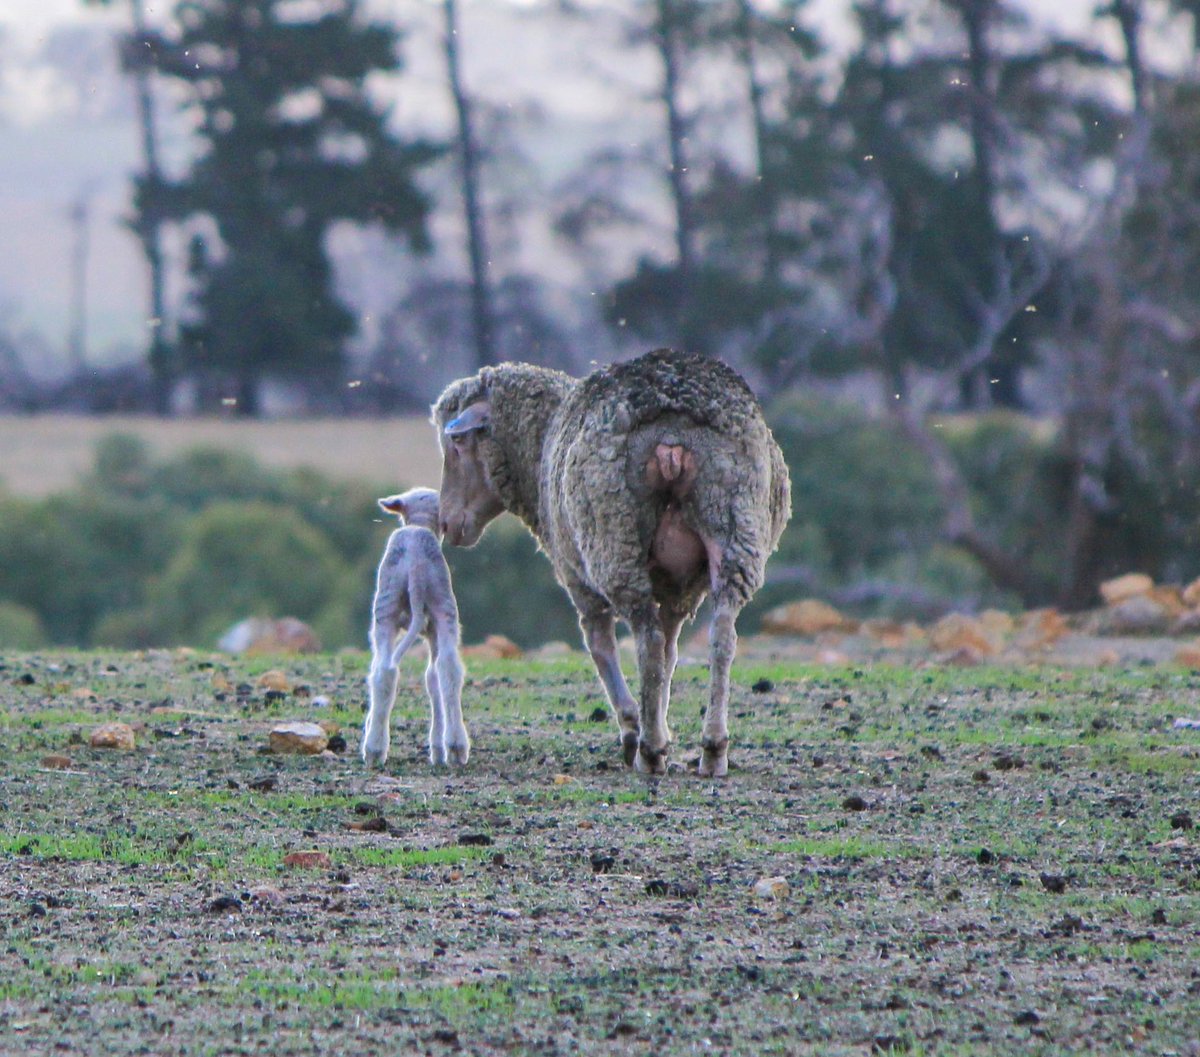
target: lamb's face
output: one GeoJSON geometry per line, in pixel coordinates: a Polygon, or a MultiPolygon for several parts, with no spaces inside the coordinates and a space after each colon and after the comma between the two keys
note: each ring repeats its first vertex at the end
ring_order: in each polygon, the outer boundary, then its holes
{"type": "Polygon", "coordinates": [[[443,459],[440,499],[440,527],[447,541],[454,545],[469,547],[477,542],[487,524],[504,510],[503,503],[487,472],[486,447],[493,442],[490,436],[490,406],[485,399],[472,404],[443,425],[439,433],[443,459]]]}
{"type": "Polygon", "coordinates": [[[439,518],[439,496],[435,490],[428,488],[415,488],[401,494],[379,499],[378,504],[384,510],[395,515],[406,525],[423,527],[440,535],[439,518]]]}

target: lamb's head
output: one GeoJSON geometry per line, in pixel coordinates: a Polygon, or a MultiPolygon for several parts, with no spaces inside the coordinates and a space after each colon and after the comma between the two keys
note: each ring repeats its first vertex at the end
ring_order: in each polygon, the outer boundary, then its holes
{"type": "Polygon", "coordinates": [[[490,394],[483,379],[479,376],[450,385],[433,407],[433,422],[437,429],[443,457],[440,497],[440,525],[442,533],[450,544],[469,547],[477,542],[487,524],[504,510],[504,504],[493,480],[491,469],[498,457],[495,441],[491,434],[491,413],[490,394]]]}
{"type": "Polygon", "coordinates": [[[400,494],[378,499],[379,506],[385,511],[395,515],[406,525],[424,527],[440,536],[439,513],[439,493],[433,489],[421,487],[412,489],[400,494]]]}

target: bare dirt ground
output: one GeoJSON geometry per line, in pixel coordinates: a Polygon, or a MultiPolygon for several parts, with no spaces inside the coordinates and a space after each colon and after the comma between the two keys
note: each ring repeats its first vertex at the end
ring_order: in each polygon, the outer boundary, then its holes
{"type": "Polygon", "coordinates": [[[584,660],[473,662],[464,700],[476,750],[464,772],[432,771],[424,758],[425,711],[417,666],[406,667],[394,730],[395,756],[383,773],[368,773],[355,758],[365,656],[242,661],[185,651],[148,654],[47,653],[0,657],[0,713],[7,763],[0,785],[5,811],[0,837],[0,1052],[140,1054],[870,1054],[1200,1053],[1200,849],[1192,823],[1200,808],[1200,732],[1173,721],[1200,715],[1200,677],[1178,668],[1121,663],[1108,668],[819,666],[792,659],[743,659],[734,672],[732,777],[704,782],[693,773],[706,674],[697,664],[680,668],[674,700],[675,764],[666,778],[649,784],[620,767],[614,730],[584,660]],[[276,721],[321,718],[342,726],[346,748],[316,758],[260,754],[276,721]],[[112,719],[137,728],[133,751],[91,749],[90,730],[112,719]],[[283,668],[287,690],[259,686],[266,667],[283,668]],[[297,850],[323,853],[312,867],[288,865],[297,850]]]}
{"type": "Polygon", "coordinates": [[[153,417],[38,415],[0,417],[0,484],[17,495],[42,496],[69,490],[92,467],[97,440],[117,432],[143,438],[157,457],[170,456],[201,445],[246,452],[272,468],[310,467],[334,476],[409,485],[436,484],[440,476],[440,458],[433,429],[424,417],[385,419],[315,419],[268,421],[244,421],[230,418],[158,419],[153,417]]]}

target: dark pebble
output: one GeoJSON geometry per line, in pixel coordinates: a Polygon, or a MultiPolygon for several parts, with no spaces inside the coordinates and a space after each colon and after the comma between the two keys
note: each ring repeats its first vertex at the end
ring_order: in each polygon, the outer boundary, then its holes
{"type": "Polygon", "coordinates": [[[29,905],[28,912],[30,917],[39,918],[46,917],[48,913],[47,907],[39,902],[33,902],[29,905]]]}
{"type": "Polygon", "coordinates": [[[977,855],[977,860],[980,865],[988,865],[994,863],[996,858],[995,854],[987,848],[981,848],[977,855]]]}
{"type": "Polygon", "coordinates": [[[251,780],[248,784],[249,788],[256,791],[272,791],[278,786],[278,780],[276,776],[264,776],[251,780]]]}
{"type": "Polygon", "coordinates": [[[487,834],[481,833],[464,833],[459,835],[457,843],[462,846],[489,846],[493,844],[493,838],[487,834]]]}
{"type": "Polygon", "coordinates": [[[774,682],[766,678],[761,678],[752,684],[751,688],[752,692],[761,694],[771,692],[774,688],[774,682]]]}
{"type": "Polygon", "coordinates": [[[608,710],[600,706],[596,706],[589,715],[588,721],[594,723],[604,723],[608,718],[608,710]]]}
{"type": "Polygon", "coordinates": [[[1166,910],[1160,907],[1155,909],[1151,915],[1151,923],[1155,925],[1164,925],[1168,924],[1166,910]]]}
{"type": "Polygon", "coordinates": [[[1178,811],[1170,817],[1170,824],[1173,829],[1190,830],[1194,828],[1194,822],[1189,812],[1185,811],[1178,811]]]}
{"type": "Polygon", "coordinates": [[[979,769],[972,773],[972,778],[976,783],[985,784],[990,781],[990,775],[985,769],[979,769]]]}
{"type": "Polygon", "coordinates": [[[23,673],[16,681],[21,685],[27,686],[34,685],[35,679],[33,675],[29,673],[23,673]]]}
{"type": "Polygon", "coordinates": [[[341,733],[330,736],[327,742],[327,749],[335,753],[341,753],[345,751],[347,747],[347,742],[345,738],[341,733]]]}
{"type": "Polygon", "coordinates": [[[608,873],[615,867],[616,863],[615,857],[611,855],[598,853],[593,853],[590,858],[590,861],[593,873],[600,874],[608,873]]]}
{"type": "Polygon", "coordinates": [[[208,904],[207,909],[210,913],[220,913],[232,911],[236,911],[240,912],[242,908],[242,902],[240,898],[235,895],[226,894],[218,897],[214,899],[208,904]]]}
{"type": "Polygon", "coordinates": [[[1017,1025],[1026,1026],[1040,1024],[1040,1017],[1034,1010],[1025,1010],[1016,1014],[1013,1021],[1017,1025]]]}
{"type": "Polygon", "coordinates": [[[845,798],[842,803],[844,809],[857,812],[866,810],[868,806],[864,798],[858,795],[852,795],[845,798]]]}
{"type": "Polygon", "coordinates": [[[1064,876],[1055,874],[1041,873],[1040,878],[1041,883],[1044,888],[1051,893],[1060,894],[1065,891],[1067,883],[1064,876]]]}

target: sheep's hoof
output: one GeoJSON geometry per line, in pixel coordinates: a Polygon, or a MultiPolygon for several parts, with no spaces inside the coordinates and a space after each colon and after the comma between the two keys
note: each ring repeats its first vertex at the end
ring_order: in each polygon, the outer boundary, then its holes
{"type": "Polygon", "coordinates": [[[644,743],[639,743],[638,752],[634,761],[636,769],[639,773],[651,775],[662,775],[666,773],[666,767],[668,752],[667,745],[660,749],[652,749],[644,743]]]}
{"type": "Polygon", "coordinates": [[[633,767],[638,749],[638,732],[635,730],[627,730],[622,735],[622,746],[624,762],[627,767],[633,767]]]}
{"type": "Polygon", "coordinates": [[[728,766],[728,737],[716,741],[705,740],[702,744],[702,755],[698,765],[698,772],[701,777],[709,777],[718,778],[727,776],[728,766]]]}

